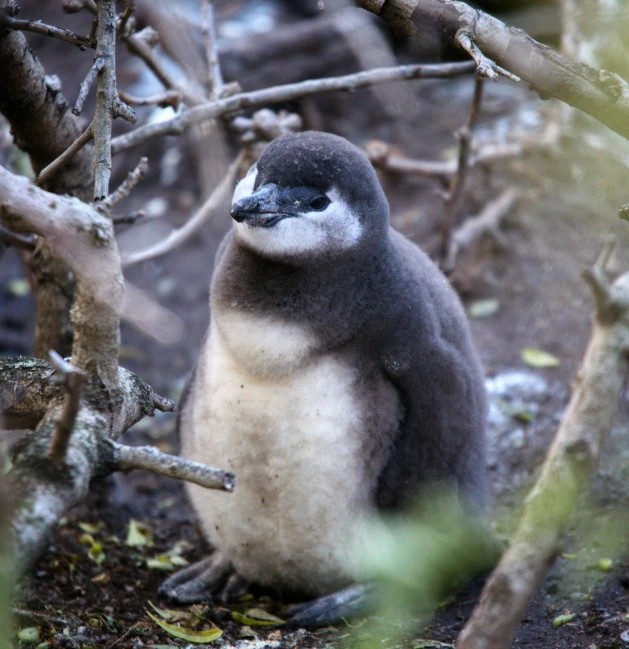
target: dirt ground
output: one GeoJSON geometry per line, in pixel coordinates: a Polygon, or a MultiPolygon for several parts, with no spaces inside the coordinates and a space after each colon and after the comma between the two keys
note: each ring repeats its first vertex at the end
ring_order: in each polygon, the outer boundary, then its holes
{"type": "MultiPolygon", "coordinates": [[[[508,534],[527,486],[533,479],[569,399],[571,383],[586,347],[593,304],[580,271],[593,262],[610,232],[619,238],[610,270],[613,275],[629,269],[629,226],[618,218],[618,208],[627,201],[629,145],[578,115],[553,149],[533,149],[519,157],[474,170],[469,180],[459,219],[474,214],[508,185],[522,189],[522,196],[504,224],[505,245],[484,239],[461,256],[452,280],[469,310],[481,300],[494,300],[495,313],[471,319],[473,335],[485,368],[491,400],[489,468],[494,495],[492,518],[499,533],[508,534]],[[522,361],[523,348],[541,349],[560,359],[557,368],[533,369],[522,361]]],[[[63,520],[46,555],[17,589],[18,627],[38,627],[49,647],[98,647],[187,646],[158,628],[146,615],[149,601],[161,607],[156,590],[167,573],[148,567],[147,559],[169,552],[179,541],[186,541],[181,555],[190,563],[203,556],[204,544],[180,483],[138,471],[96,483],[88,501],[63,520]],[[152,546],[129,547],[125,541],[132,518],[150,527],[152,546]],[[94,546],[81,537],[88,532],[102,545],[103,561],[95,561],[94,546]]],[[[628,402],[625,395],[600,466],[566,540],[566,549],[527,612],[513,646],[534,649],[617,648],[629,644],[629,558],[624,551],[629,488],[628,402]],[[552,625],[559,615],[573,615],[560,625],[552,625]]],[[[230,221],[227,212],[171,254],[130,268],[125,277],[183,320],[184,335],[166,347],[123,323],[121,363],[147,380],[159,394],[177,399],[196,357],[208,320],[208,286],[214,252],[230,221]]],[[[464,122],[473,85],[472,79],[409,83],[413,106],[404,104],[389,124],[362,119],[360,133],[350,117],[352,108],[377,101],[369,91],[326,99],[325,110],[318,104],[323,128],[350,136],[358,144],[386,136],[404,153],[433,159],[454,152],[453,130],[464,122]]],[[[123,251],[160,237],[185,221],[201,195],[187,141],[170,139],[126,155],[115,163],[118,182],[142,153],[151,158],[152,172],[123,208],[130,211],[147,205],[157,216],[144,226],[119,229],[123,251]]],[[[225,632],[215,646],[245,649],[346,646],[352,632],[360,644],[360,620],[314,631],[242,626],[233,620],[229,609],[218,607],[204,614],[225,632]]],[[[381,178],[392,207],[392,224],[433,255],[441,208],[438,182],[385,175],[381,178]]],[[[0,350],[4,356],[29,354],[34,312],[31,296],[25,293],[21,265],[14,250],[0,250],[0,350]]],[[[487,86],[478,137],[492,141],[537,123],[542,103],[524,88],[502,82],[487,86]]],[[[389,645],[408,647],[440,647],[453,642],[472,610],[482,582],[478,580],[440,607],[430,624],[417,626],[402,640],[389,638],[389,645]]],[[[91,61],[68,46],[38,38],[29,39],[49,72],[58,73],[71,102],[91,61]]],[[[128,444],[154,443],[164,450],[177,451],[173,415],[164,414],[137,425],[124,436],[128,444]]],[[[229,607],[241,612],[255,605],[281,615],[283,603],[268,593],[254,593],[254,598],[229,607]]],[[[139,83],[135,63],[122,56],[119,77],[129,84],[139,83]]],[[[48,7],[39,18],[67,26],[69,21],[48,7]]]]}

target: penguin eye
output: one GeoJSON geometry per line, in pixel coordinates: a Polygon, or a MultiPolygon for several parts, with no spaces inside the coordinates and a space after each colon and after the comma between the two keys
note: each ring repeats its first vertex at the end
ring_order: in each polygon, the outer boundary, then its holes
{"type": "Polygon", "coordinates": [[[309,205],[313,210],[320,211],[324,210],[331,202],[326,195],[321,194],[317,196],[310,201],[309,205]]]}

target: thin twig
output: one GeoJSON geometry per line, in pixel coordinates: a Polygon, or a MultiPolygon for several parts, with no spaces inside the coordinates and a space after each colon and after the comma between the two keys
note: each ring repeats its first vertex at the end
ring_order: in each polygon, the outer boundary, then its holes
{"type": "Polygon", "coordinates": [[[159,37],[156,31],[152,27],[147,27],[142,30],[126,38],[125,42],[130,52],[134,55],[142,59],[157,78],[164,86],[168,90],[172,90],[178,92],[188,106],[193,106],[203,104],[204,98],[197,94],[189,91],[178,83],[176,79],[168,72],[160,60],[155,54],[153,47],[159,42],[159,37]]]}
{"type": "Polygon", "coordinates": [[[147,470],[176,479],[183,480],[211,489],[217,489],[230,492],[234,490],[236,479],[233,473],[211,467],[180,457],[164,453],[152,446],[134,447],[119,444],[111,440],[107,440],[113,451],[113,464],[114,470],[125,471],[136,469],[142,469],[147,470]]]}
{"type": "MultiPolygon", "coordinates": [[[[117,34],[123,34],[126,32],[127,24],[131,18],[135,10],[135,0],[126,0],[126,4],[125,8],[123,12],[120,16],[117,22],[117,34]]],[[[130,29],[133,29],[133,27],[130,23],[130,29]]]]}
{"type": "Polygon", "coordinates": [[[454,269],[459,252],[468,247],[475,241],[485,234],[490,234],[501,244],[504,238],[499,228],[502,221],[508,214],[519,196],[519,192],[513,188],[509,188],[493,201],[489,202],[477,216],[467,219],[459,228],[455,230],[450,239],[450,244],[442,266],[444,271],[449,272],[454,269]]]}
{"type": "Polygon", "coordinates": [[[439,78],[449,78],[474,71],[475,67],[473,62],[401,66],[378,68],[349,75],[307,81],[283,85],[250,92],[239,93],[229,97],[209,102],[190,108],[172,119],[156,124],[145,125],[112,140],[112,152],[117,153],[145,142],[167,135],[179,135],[189,126],[244,109],[253,109],[271,104],[294,100],[308,96],[336,91],[351,91],[381,83],[416,79],[439,78]]]}
{"type": "Polygon", "coordinates": [[[19,234],[10,230],[1,224],[0,225],[0,240],[3,244],[26,250],[31,250],[35,249],[36,239],[35,235],[23,234],[19,234]]]}
{"type": "Polygon", "coordinates": [[[50,360],[60,376],[67,390],[66,398],[63,410],[58,422],[49,448],[48,457],[52,462],[58,463],[64,461],[74,426],[79,407],[82,388],[86,376],[84,372],[67,362],[52,349],[49,353],[50,360]]]}
{"type": "Polygon", "coordinates": [[[474,94],[466,123],[456,134],[459,141],[459,150],[457,170],[451,181],[444,205],[441,226],[440,257],[443,261],[448,253],[452,229],[455,221],[456,209],[464,188],[467,176],[473,133],[479,116],[482,99],[484,81],[483,77],[477,76],[475,83],[474,94]]]}
{"type": "Polygon", "coordinates": [[[37,177],[36,184],[41,187],[47,187],[58,171],[65,165],[87,144],[93,139],[92,123],[87,128],[62,154],[43,169],[37,177]]]}
{"type": "Polygon", "coordinates": [[[520,78],[498,65],[493,61],[484,55],[473,39],[471,34],[464,30],[459,30],[455,37],[455,42],[463,48],[474,60],[477,66],[476,72],[479,77],[487,78],[494,81],[498,79],[499,75],[502,75],[514,82],[519,82],[520,78]]]}
{"type": "Polygon", "coordinates": [[[90,88],[96,77],[105,65],[105,59],[102,57],[96,57],[88,73],[80,86],[79,91],[75,105],[73,109],[73,113],[78,116],[81,115],[82,109],[90,88]]]}
{"type": "Polygon", "coordinates": [[[102,203],[109,209],[128,196],[133,189],[144,179],[149,169],[147,157],[142,157],[134,170],[128,173],[127,177],[119,187],[109,196],[102,203]]]}
{"type": "Polygon", "coordinates": [[[167,91],[148,97],[136,97],[124,91],[119,91],[119,96],[125,103],[130,104],[143,106],[150,105],[156,105],[163,108],[170,106],[175,110],[177,110],[182,100],[181,92],[176,90],[167,90],[167,91]]]}
{"type": "Polygon", "coordinates": [[[122,265],[125,267],[163,255],[180,245],[201,227],[229,198],[239,168],[245,155],[244,149],[228,169],[224,177],[203,205],[199,209],[182,227],[175,230],[167,237],[156,244],[145,249],[122,256],[122,265]]]}
{"type": "Polygon", "coordinates": [[[202,0],[201,8],[202,10],[201,25],[201,29],[204,39],[206,57],[208,65],[210,88],[211,96],[215,98],[219,97],[222,88],[224,84],[219,62],[216,31],[215,30],[215,16],[213,0],[202,0]]]}
{"type": "Polygon", "coordinates": [[[153,394],[153,404],[155,409],[164,412],[174,412],[176,409],[176,404],[171,400],[160,396],[156,394],[153,394]]]}
{"type": "MultiPolygon", "coordinates": [[[[410,158],[394,152],[388,143],[380,141],[370,141],[365,147],[365,152],[373,165],[377,168],[393,174],[402,174],[423,176],[443,179],[453,177],[457,171],[458,163],[454,160],[427,160],[410,158]]],[[[525,147],[525,142],[513,142],[502,144],[486,144],[471,153],[468,163],[470,169],[480,164],[486,164],[499,160],[520,155],[525,147]]]]}
{"type": "Polygon", "coordinates": [[[45,614],[33,611],[30,611],[18,608],[10,607],[10,612],[14,615],[38,621],[42,621],[51,624],[57,624],[66,625],[69,623],[65,619],[57,617],[50,616],[45,614]]]}
{"type": "Polygon", "coordinates": [[[8,28],[21,31],[28,31],[51,37],[73,44],[83,51],[89,48],[95,48],[95,42],[89,37],[61,28],[45,24],[39,21],[26,20],[14,18],[0,11],[0,28],[8,28]]]}

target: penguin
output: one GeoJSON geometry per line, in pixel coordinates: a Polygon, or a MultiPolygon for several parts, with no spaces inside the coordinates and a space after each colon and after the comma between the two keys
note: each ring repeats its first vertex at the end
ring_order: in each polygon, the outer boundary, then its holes
{"type": "Polygon", "coordinates": [[[232,495],[188,485],[189,494],[212,551],[209,557],[166,580],[160,592],[181,604],[213,597],[222,601],[240,595],[251,584],[315,599],[297,609],[292,620],[301,625],[330,622],[360,607],[368,590],[357,583],[354,556],[360,545],[361,522],[377,512],[396,510],[427,488],[437,485],[454,489],[463,508],[482,515],[487,501],[484,377],[461,303],[444,275],[420,249],[389,226],[389,205],[374,169],[362,151],[342,137],[315,131],[283,135],[270,143],[235,189],[231,211],[233,226],[218,250],[210,290],[211,322],[196,365],[180,403],[179,430],[183,456],[235,472],[237,483],[232,495]]]}

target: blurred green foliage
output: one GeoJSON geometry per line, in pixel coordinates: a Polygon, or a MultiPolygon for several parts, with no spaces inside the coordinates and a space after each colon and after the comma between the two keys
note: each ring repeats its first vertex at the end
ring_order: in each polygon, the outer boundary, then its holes
{"type": "Polygon", "coordinates": [[[375,581],[378,606],[374,617],[355,634],[355,646],[381,647],[385,638],[399,638],[410,630],[409,625],[427,621],[439,603],[467,580],[491,570],[498,560],[503,548],[483,519],[466,512],[455,493],[442,489],[436,489],[429,492],[409,510],[401,514],[374,519],[368,524],[366,533],[367,547],[364,565],[364,580],[375,581]]]}

